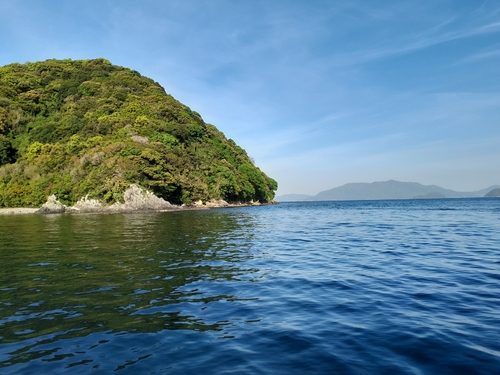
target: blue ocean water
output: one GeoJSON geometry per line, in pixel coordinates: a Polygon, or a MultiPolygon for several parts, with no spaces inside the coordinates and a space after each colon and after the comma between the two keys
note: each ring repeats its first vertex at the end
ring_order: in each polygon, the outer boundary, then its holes
{"type": "Polygon", "coordinates": [[[337,202],[297,202],[268,206],[150,214],[15,216],[0,216],[0,374],[192,374],[500,374],[500,199],[450,199],[337,202]]]}

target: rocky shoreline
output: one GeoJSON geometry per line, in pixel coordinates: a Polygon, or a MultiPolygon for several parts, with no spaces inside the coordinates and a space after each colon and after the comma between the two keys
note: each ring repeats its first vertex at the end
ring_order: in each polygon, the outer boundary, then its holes
{"type": "MultiPolygon", "coordinates": [[[[206,202],[199,201],[188,205],[174,205],[135,184],[131,184],[129,188],[124,194],[124,203],[116,203],[105,207],[100,201],[86,197],[82,198],[73,206],[68,207],[57,200],[55,195],[50,196],[45,204],[40,208],[8,208],[0,209],[0,215],[19,214],[57,214],[66,213],[73,214],[94,213],[98,214],[117,213],[161,212],[173,211],[194,210],[225,207],[254,206],[263,205],[259,202],[229,203],[223,200],[213,200],[206,202]]],[[[278,202],[272,201],[267,204],[275,204],[278,202]]]]}
{"type": "Polygon", "coordinates": [[[37,212],[39,210],[36,208],[0,208],[0,215],[9,215],[16,214],[14,215],[23,214],[33,214],[37,212]]]}

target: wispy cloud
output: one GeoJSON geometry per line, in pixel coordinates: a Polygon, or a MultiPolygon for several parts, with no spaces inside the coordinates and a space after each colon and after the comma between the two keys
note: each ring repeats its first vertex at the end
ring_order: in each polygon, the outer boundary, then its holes
{"type": "Polygon", "coordinates": [[[466,64],[480,62],[484,60],[492,59],[500,57],[500,49],[495,49],[497,50],[492,50],[484,52],[474,54],[465,58],[460,60],[461,61],[456,62],[457,65],[462,64],[466,64]]]}
{"type": "Polygon", "coordinates": [[[500,4],[496,2],[405,1],[321,0],[311,2],[279,0],[231,1],[145,0],[140,3],[132,0],[69,3],[63,0],[3,0],[0,17],[0,60],[5,63],[56,57],[88,58],[102,56],[117,64],[131,67],[161,83],[169,93],[195,110],[246,149],[270,175],[277,178],[286,192],[300,192],[299,186],[331,188],[338,182],[405,177],[423,181],[428,176],[446,175],[452,182],[450,170],[457,174],[454,184],[461,180],[488,181],[500,175],[500,167],[487,162],[488,158],[499,160],[500,156],[487,140],[499,141],[500,91],[494,83],[499,71],[495,63],[500,56],[500,4]],[[486,171],[467,169],[468,176],[457,173],[462,165],[472,165],[471,160],[480,160],[490,168],[486,171]],[[477,142],[469,147],[464,141],[477,142]]]}

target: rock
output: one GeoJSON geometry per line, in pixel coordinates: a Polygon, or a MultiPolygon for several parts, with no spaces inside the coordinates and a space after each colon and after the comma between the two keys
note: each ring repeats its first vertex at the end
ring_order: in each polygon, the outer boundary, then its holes
{"type": "Polygon", "coordinates": [[[229,205],[227,202],[221,199],[217,200],[215,199],[210,200],[212,201],[206,202],[205,206],[214,208],[218,207],[228,207],[229,205]]]}
{"type": "Polygon", "coordinates": [[[126,210],[160,210],[171,209],[173,205],[163,199],[156,196],[153,193],[141,188],[135,184],[131,184],[129,189],[124,193],[124,204],[116,204],[111,207],[116,206],[126,210]]]}
{"type": "Polygon", "coordinates": [[[202,200],[200,200],[193,202],[184,204],[183,203],[181,207],[188,208],[204,208],[205,206],[205,205],[202,200]]]}
{"type": "Polygon", "coordinates": [[[36,213],[41,214],[64,213],[65,212],[67,207],[57,200],[56,196],[54,195],[50,195],[46,203],[38,210],[37,209],[36,213]]]}
{"type": "Polygon", "coordinates": [[[50,196],[47,201],[36,213],[44,214],[59,213],[110,213],[133,212],[158,211],[185,209],[200,209],[243,206],[252,205],[252,206],[261,205],[259,201],[252,201],[244,203],[236,203],[230,204],[224,200],[220,199],[213,199],[205,203],[200,200],[187,205],[179,206],[171,204],[163,199],[156,196],[151,192],[142,188],[135,184],[131,184],[124,194],[124,203],[116,203],[110,206],[103,206],[99,200],[93,199],[89,199],[88,195],[80,199],[73,207],[67,207],[58,201],[55,195],[50,196]]]}
{"type": "Polygon", "coordinates": [[[131,184],[129,189],[124,192],[124,203],[116,203],[110,206],[103,206],[101,202],[95,199],[89,199],[88,196],[81,198],[73,207],[66,207],[58,201],[55,195],[50,196],[45,204],[35,212],[41,214],[62,213],[66,212],[71,213],[111,213],[124,212],[147,211],[153,211],[172,210],[178,208],[178,206],[173,205],[163,199],[156,196],[153,193],[141,188],[135,184],[131,184]]]}
{"type": "Polygon", "coordinates": [[[67,208],[67,212],[86,213],[95,212],[99,212],[104,210],[104,208],[101,203],[101,202],[95,199],[90,199],[89,200],[88,195],[83,198],[80,199],[74,206],[67,208]]]}
{"type": "Polygon", "coordinates": [[[149,143],[149,139],[147,137],[143,137],[138,135],[133,135],[130,137],[132,141],[139,143],[147,144],[149,143]]]}

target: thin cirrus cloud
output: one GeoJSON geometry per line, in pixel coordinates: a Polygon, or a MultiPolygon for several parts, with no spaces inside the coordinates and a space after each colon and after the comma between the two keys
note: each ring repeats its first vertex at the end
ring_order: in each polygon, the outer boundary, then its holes
{"type": "Polygon", "coordinates": [[[462,59],[460,61],[456,62],[457,65],[462,64],[466,64],[484,61],[485,60],[489,60],[493,59],[498,58],[500,57],[500,49],[495,49],[497,50],[488,50],[488,51],[475,54],[462,59]]]}
{"type": "Polygon", "coordinates": [[[198,112],[249,152],[260,168],[279,181],[279,193],[314,193],[349,182],[388,179],[411,180],[461,190],[473,190],[499,183],[500,169],[488,160],[500,160],[500,152],[490,145],[500,138],[500,129],[497,124],[500,113],[499,65],[500,3],[486,0],[478,2],[438,0],[432,2],[410,1],[325,1],[306,2],[295,0],[238,2],[226,0],[200,1],[121,1],[3,0],[0,16],[0,63],[35,61],[50,58],[85,58],[104,57],[116,64],[130,67],[159,82],[172,95],[198,112]]]}

